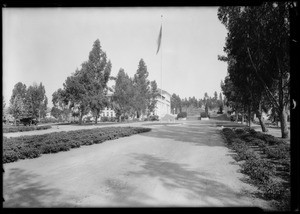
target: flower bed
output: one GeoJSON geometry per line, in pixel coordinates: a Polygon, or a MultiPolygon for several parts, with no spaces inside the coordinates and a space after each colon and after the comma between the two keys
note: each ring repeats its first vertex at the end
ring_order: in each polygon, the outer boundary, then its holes
{"type": "Polygon", "coordinates": [[[23,132],[37,130],[42,130],[49,129],[52,127],[49,125],[45,125],[43,126],[9,126],[3,127],[3,133],[19,132],[23,132]]]}
{"type": "Polygon", "coordinates": [[[81,130],[65,132],[60,132],[41,135],[28,136],[24,136],[12,138],[3,137],[3,163],[7,163],[16,161],[19,159],[23,159],[34,158],[38,157],[42,154],[52,153],[56,153],[62,151],[67,151],[73,148],[77,148],[83,145],[90,145],[104,142],[105,141],[140,133],[147,132],[151,130],[150,128],[130,127],[107,127],[103,128],[97,128],[89,130],[81,130]]]}
{"type": "Polygon", "coordinates": [[[242,173],[248,175],[251,180],[251,182],[258,186],[258,189],[262,191],[262,195],[264,199],[272,201],[277,210],[288,210],[290,201],[290,186],[289,182],[290,172],[290,146],[283,140],[270,135],[255,131],[255,130],[247,128],[241,129],[236,129],[224,128],[222,131],[227,146],[236,152],[234,159],[237,161],[244,161],[241,165],[242,173]],[[284,177],[280,175],[286,175],[284,177]]]}

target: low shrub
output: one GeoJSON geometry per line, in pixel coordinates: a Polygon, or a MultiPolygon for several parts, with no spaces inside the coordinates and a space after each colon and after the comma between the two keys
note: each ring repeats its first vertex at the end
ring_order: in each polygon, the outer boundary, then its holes
{"type": "Polygon", "coordinates": [[[237,137],[236,133],[231,129],[229,128],[224,128],[223,127],[222,132],[224,135],[226,139],[228,144],[231,144],[234,138],[235,140],[237,137]]]}
{"type": "Polygon", "coordinates": [[[235,128],[235,133],[238,135],[247,134],[246,130],[238,128],[236,130],[235,128]]]}
{"type": "Polygon", "coordinates": [[[179,114],[178,112],[177,119],[182,118],[186,118],[187,116],[187,112],[180,112],[179,114]]]}
{"type": "Polygon", "coordinates": [[[271,200],[278,200],[282,199],[286,192],[287,192],[288,188],[285,187],[282,182],[270,180],[269,182],[264,185],[260,186],[260,189],[263,191],[263,195],[266,199],[271,200]]]}
{"type": "Polygon", "coordinates": [[[203,112],[201,112],[200,115],[201,118],[205,118],[209,117],[209,113],[203,112]]]}
{"type": "Polygon", "coordinates": [[[51,123],[55,123],[59,122],[59,120],[55,118],[44,118],[39,121],[40,124],[51,123]]]}
{"type": "Polygon", "coordinates": [[[248,175],[253,183],[262,191],[262,196],[266,199],[273,201],[273,206],[280,210],[290,210],[290,189],[283,182],[289,183],[288,179],[290,176],[290,147],[282,140],[267,134],[257,132],[253,129],[237,129],[234,131],[228,128],[224,128],[222,132],[226,138],[228,143],[228,147],[235,150],[237,154],[233,157],[237,161],[244,160],[244,162],[241,166],[241,172],[248,175]],[[258,146],[266,156],[262,156],[251,148],[252,145],[258,146]],[[270,158],[275,159],[277,160],[270,160],[270,158]]]}
{"type": "Polygon", "coordinates": [[[263,148],[268,145],[267,144],[265,141],[258,139],[254,138],[250,143],[251,143],[251,145],[259,146],[259,147],[263,148]]]}
{"type": "Polygon", "coordinates": [[[47,125],[43,126],[15,126],[7,127],[3,127],[3,133],[20,132],[30,131],[37,130],[41,130],[50,129],[51,127],[50,125],[47,125]]]}
{"type": "Polygon", "coordinates": [[[19,159],[34,158],[38,157],[42,154],[55,153],[62,151],[67,151],[73,148],[77,148],[83,145],[89,145],[103,142],[107,140],[116,139],[120,137],[130,136],[131,135],[150,131],[150,128],[130,127],[106,127],[102,128],[98,128],[87,130],[81,130],[65,132],[59,132],[41,135],[25,136],[10,138],[3,137],[3,163],[13,162],[19,159]]]}
{"type": "Polygon", "coordinates": [[[108,117],[105,116],[101,117],[100,121],[103,122],[109,122],[109,117],[108,117]]]}
{"type": "Polygon", "coordinates": [[[263,183],[268,182],[270,178],[274,173],[275,168],[272,164],[267,161],[263,159],[258,159],[250,158],[252,159],[248,159],[245,163],[242,164],[242,172],[248,175],[249,175],[250,178],[258,182],[259,183],[263,183]]]}
{"type": "Polygon", "coordinates": [[[283,159],[287,159],[289,156],[289,147],[282,144],[278,145],[274,146],[276,147],[265,147],[264,146],[263,151],[267,156],[268,158],[283,159]]]}
{"type": "Polygon", "coordinates": [[[254,138],[255,137],[262,140],[266,142],[270,145],[274,145],[283,144],[285,143],[285,141],[277,138],[271,135],[262,133],[261,132],[257,132],[254,134],[254,138]]]}
{"type": "Polygon", "coordinates": [[[149,121],[159,121],[159,119],[158,115],[153,115],[149,116],[149,121]]]}
{"type": "Polygon", "coordinates": [[[10,150],[5,150],[7,151],[3,153],[3,163],[7,163],[17,161],[19,159],[18,154],[16,151],[10,150]]]}
{"type": "Polygon", "coordinates": [[[239,152],[239,158],[237,159],[242,160],[254,159],[258,159],[260,158],[258,154],[253,151],[252,149],[248,149],[244,148],[243,150],[242,148],[239,152]]]}

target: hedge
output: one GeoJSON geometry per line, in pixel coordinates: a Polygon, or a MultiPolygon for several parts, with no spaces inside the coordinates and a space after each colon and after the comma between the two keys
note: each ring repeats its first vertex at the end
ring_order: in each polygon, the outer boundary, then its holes
{"type": "Polygon", "coordinates": [[[87,130],[81,130],[64,132],[59,132],[41,135],[28,136],[24,136],[12,138],[3,137],[3,163],[7,163],[16,161],[19,159],[35,158],[40,156],[42,154],[52,153],[56,153],[62,151],[67,151],[73,148],[77,148],[83,145],[90,145],[104,142],[105,141],[140,133],[147,132],[151,130],[150,128],[130,127],[105,127],[103,128],[98,128],[87,130]]]}
{"type": "Polygon", "coordinates": [[[15,126],[7,127],[3,127],[3,133],[19,132],[23,132],[37,130],[42,130],[49,129],[53,126],[47,125],[43,125],[45,126],[15,126]]]}
{"type": "Polygon", "coordinates": [[[285,182],[289,185],[289,181],[282,177],[283,174],[289,176],[290,174],[290,147],[285,141],[270,135],[259,132],[249,128],[237,129],[224,128],[222,131],[223,136],[225,137],[227,146],[236,152],[234,159],[237,161],[245,160],[241,165],[242,170],[241,172],[249,176],[253,183],[258,186],[258,189],[262,191],[262,195],[264,199],[273,200],[273,205],[279,210],[288,210],[290,202],[290,188],[282,184],[285,182]],[[255,145],[260,149],[264,155],[259,154],[251,148],[255,145]],[[284,180],[277,181],[278,177],[284,180]]]}

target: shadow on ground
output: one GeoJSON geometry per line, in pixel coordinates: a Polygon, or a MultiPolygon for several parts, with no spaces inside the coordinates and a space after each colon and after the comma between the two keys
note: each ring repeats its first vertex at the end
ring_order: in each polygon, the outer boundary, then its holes
{"type": "Polygon", "coordinates": [[[198,200],[200,205],[209,206],[213,207],[216,206],[245,206],[247,203],[249,206],[249,201],[247,201],[241,197],[242,195],[226,185],[214,179],[211,174],[207,173],[190,170],[186,164],[182,164],[169,162],[151,155],[146,155],[134,154],[133,157],[138,161],[142,162],[141,167],[142,169],[139,171],[130,172],[131,175],[135,177],[142,177],[144,176],[156,178],[160,180],[164,188],[171,190],[180,191],[184,191],[182,196],[188,200],[198,200]]]}
{"type": "Polygon", "coordinates": [[[60,190],[53,188],[49,188],[44,184],[38,181],[34,181],[40,176],[33,173],[26,172],[25,170],[14,168],[8,171],[10,172],[4,172],[9,174],[3,182],[3,197],[5,200],[2,207],[14,207],[18,208],[23,207],[48,207],[52,206],[57,207],[72,207],[72,204],[64,203],[63,201],[59,202],[52,203],[60,194],[60,190]]]}
{"type": "Polygon", "coordinates": [[[207,126],[187,125],[189,126],[163,126],[156,129],[152,129],[152,131],[150,132],[142,133],[141,135],[150,137],[171,139],[177,141],[194,143],[195,145],[202,146],[223,146],[223,139],[221,138],[220,131],[214,128],[207,126]]]}
{"type": "Polygon", "coordinates": [[[105,186],[108,188],[111,195],[110,200],[112,203],[111,202],[111,206],[115,206],[128,207],[128,206],[133,207],[144,207],[149,205],[144,201],[150,200],[154,199],[148,195],[147,194],[140,191],[139,192],[139,187],[136,187],[128,184],[119,179],[107,179],[105,182],[105,186]]]}

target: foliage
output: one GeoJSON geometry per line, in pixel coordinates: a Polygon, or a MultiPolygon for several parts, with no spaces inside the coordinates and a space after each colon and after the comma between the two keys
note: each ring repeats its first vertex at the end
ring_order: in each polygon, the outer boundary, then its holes
{"type": "Polygon", "coordinates": [[[148,114],[155,113],[155,110],[157,102],[157,97],[161,94],[159,94],[156,81],[155,80],[150,82],[150,98],[148,108],[148,114]]]}
{"type": "Polygon", "coordinates": [[[12,94],[10,99],[10,103],[11,105],[14,101],[16,96],[18,96],[22,99],[23,103],[25,103],[27,90],[26,85],[21,82],[17,82],[19,83],[16,83],[12,92],[12,94]]]}
{"type": "Polygon", "coordinates": [[[116,80],[116,83],[114,89],[114,94],[112,98],[113,106],[113,108],[119,118],[119,120],[126,115],[130,115],[134,105],[134,99],[133,101],[134,93],[133,82],[125,71],[121,68],[118,73],[116,80]]]}
{"type": "MultiPolygon", "coordinates": [[[[182,112],[182,101],[179,95],[176,95],[174,92],[171,97],[171,110],[172,110],[176,109],[175,110],[174,114],[176,114],[180,112],[182,112]]],[[[196,101],[197,103],[197,100],[196,101]]]]}
{"type": "Polygon", "coordinates": [[[44,85],[41,82],[38,86],[35,82],[33,85],[28,87],[26,94],[26,99],[25,103],[27,112],[27,116],[38,118],[44,117],[46,115],[47,105],[48,102],[47,99],[44,85]]]}
{"type": "Polygon", "coordinates": [[[17,119],[21,117],[23,114],[24,116],[25,110],[25,106],[22,99],[19,95],[16,95],[9,108],[9,113],[12,114],[15,119],[17,119]]]}
{"type": "Polygon", "coordinates": [[[143,120],[145,121],[159,121],[159,117],[156,115],[152,115],[148,116],[148,117],[143,120]]]}
{"type": "Polygon", "coordinates": [[[226,144],[238,154],[233,158],[238,161],[244,160],[245,161],[241,164],[242,170],[241,172],[247,174],[255,185],[262,191],[262,195],[265,199],[274,200],[274,206],[280,210],[289,210],[290,190],[288,186],[288,180],[284,181],[276,179],[278,171],[289,175],[290,165],[289,145],[278,139],[278,143],[274,143],[275,137],[264,134],[260,132],[257,132],[253,129],[246,128],[233,130],[229,128],[225,128],[221,131],[226,139],[226,144]],[[252,144],[258,146],[265,156],[261,155],[251,148],[252,144]],[[276,162],[272,161],[276,158],[276,162]]]}
{"type": "Polygon", "coordinates": [[[209,114],[206,112],[201,112],[200,115],[201,118],[205,118],[209,117],[209,114]]]}
{"type": "MultiPolygon", "coordinates": [[[[107,58],[106,53],[102,51],[99,39],[94,42],[92,49],[89,54],[89,57],[88,61],[83,62],[80,70],[76,69],[75,73],[68,77],[63,85],[64,87],[59,94],[60,99],[57,99],[59,102],[62,102],[75,112],[79,112],[79,122],[81,125],[83,116],[87,114],[90,110],[96,118],[95,123],[97,123],[97,119],[103,108],[108,105],[108,100],[106,95],[108,90],[107,83],[110,77],[111,70],[112,64],[107,58]]],[[[57,98],[53,97],[53,103],[56,99],[57,98]]]]}
{"type": "Polygon", "coordinates": [[[180,112],[179,114],[178,112],[177,119],[182,118],[186,118],[187,116],[187,112],[180,112]]]}
{"type": "Polygon", "coordinates": [[[3,137],[3,163],[7,163],[17,161],[18,159],[35,158],[41,154],[54,153],[62,151],[67,151],[73,148],[77,148],[83,145],[90,145],[104,142],[105,141],[140,133],[147,132],[151,130],[150,128],[130,127],[106,127],[102,128],[98,128],[87,130],[81,130],[65,132],[59,132],[41,135],[28,136],[24,136],[13,138],[9,138],[3,137]]]}
{"type": "Polygon", "coordinates": [[[286,111],[289,100],[289,69],[289,43],[290,39],[289,24],[289,13],[290,3],[286,2],[274,3],[270,2],[266,2],[258,6],[220,7],[218,11],[218,19],[224,24],[228,31],[228,35],[226,39],[226,43],[224,50],[227,56],[219,56],[219,59],[228,63],[228,76],[222,89],[231,106],[237,110],[244,111],[246,106],[249,116],[252,110],[257,113],[263,131],[267,131],[261,118],[262,105],[275,108],[281,120],[281,125],[282,137],[286,138],[288,135],[286,120],[286,111]]]}
{"type": "Polygon", "coordinates": [[[11,126],[3,127],[3,133],[17,132],[21,132],[37,130],[41,130],[50,129],[51,127],[50,125],[46,125],[44,126],[11,126]]]}
{"type": "Polygon", "coordinates": [[[148,79],[147,79],[149,74],[147,70],[147,66],[142,58],[139,62],[138,68],[135,75],[134,76],[133,80],[134,92],[134,106],[133,106],[136,112],[137,116],[137,118],[140,118],[141,114],[145,114],[147,109],[150,102],[150,83],[148,79]]]}

